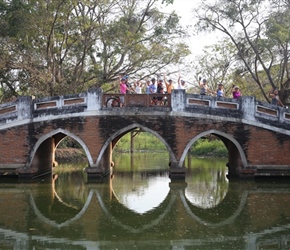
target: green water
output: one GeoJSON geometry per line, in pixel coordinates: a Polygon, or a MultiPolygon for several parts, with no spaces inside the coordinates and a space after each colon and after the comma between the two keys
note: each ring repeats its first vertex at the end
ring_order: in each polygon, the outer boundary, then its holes
{"type": "Polygon", "coordinates": [[[185,163],[188,170],[185,182],[171,182],[168,176],[168,155],[158,153],[134,155],[126,154],[114,155],[114,175],[101,184],[87,183],[86,174],[81,170],[86,166],[60,165],[52,176],[25,183],[10,179],[1,179],[0,188],[0,249],[191,249],[290,249],[290,181],[276,180],[253,181],[245,180],[227,180],[226,159],[190,159],[185,163]]]}

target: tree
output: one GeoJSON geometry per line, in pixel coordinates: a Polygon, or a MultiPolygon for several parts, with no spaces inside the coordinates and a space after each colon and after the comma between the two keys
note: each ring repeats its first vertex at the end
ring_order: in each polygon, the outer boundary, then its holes
{"type": "Polygon", "coordinates": [[[4,96],[27,94],[34,95],[38,97],[50,95],[51,96],[72,93],[78,93],[90,87],[100,87],[107,83],[115,81],[121,73],[144,75],[155,74],[169,65],[179,63],[181,59],[189,53],[188,47],[180,41],[180,37],[186,35],[179,25],[179,17],[173,12],[168,14],[162,13],[159,9],[161,2],[170,4],[171,0],[164,1],[158,0],[103,0],[95,1],[91,0],[81,1],[70,0],[40,1],[31,0],[27,1],[14,0],[10,2],[2,1],[0,5],[1,10],[0,19],[1,30],[0,32],[1,46],[0,73],[1,92],[4,96]]]}
{"type": "Polygon", "coordinates": [[[218,0],[213,3],[210,1],[203,1],[197,9],[195,13],[199,20],[196,26],[201,30],[208,30],[222,32],[232,43],[236,50],[236,57],[242,64],[237,64],[236,72],[249,75],[258,86],[264,98],[269,101],[268,92],[270,88],[279,87],[282,100],[285,103],[290,94],[289,89],[290,78],[289,71],[289,49],[290,35],[289,31],[290,23],[289,17],[290,11],[290,6],[289,1],[265,0],[234,0],[228,1],[218,0]]]}
{"type": "Polygon", "coordinates": [[[215,44],[208,46],[203,49],[203,53],[197,58],[196,62],[192,66],[197,75],[196,78],[201,77],[207,78],[209,88],[214,91],[218,88],[218,84],[221,83],[224,85],[226,95],[230,95],[232,86],[235,82],[232,77],[233,73],[232,69],[234,64],[236,63],[236,59],[233,52],[233,45],[225,40],[218,43],[219,44],[215,44]]]}

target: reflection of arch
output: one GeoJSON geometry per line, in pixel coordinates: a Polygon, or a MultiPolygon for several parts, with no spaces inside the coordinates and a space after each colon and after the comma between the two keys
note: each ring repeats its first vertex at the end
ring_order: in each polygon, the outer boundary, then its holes
{"type": "Polygon", "coordinates": [[[190,217],[201,224],[206,226],[213,227],[213,228],[223,226],[232,223],[239,216],[243,209],[246,203],[248,195],[248,191],[244,191],[242,194],[239,202],[231,215],[225,219],[219,222],[209,222],[192,212],[191,206],[193,207],[187,200],[184,194],[184,189],[177,192],[171,190],[165,200],[161,203],[159,207],[154,208],[154,213],[152,209],[151,212],[145,215],[140,215],[133,212],[115,199],[115,203],[118,207],[117,211],[126,211],[126,213],[130,213],[130,219],[132,219],[132,216],[136,216],[142,221],[147,223],[143,223],[141,227],[137,229],[118,218],[110,211],[112,208],[112,201],[107,207],[101,196],[99,192],[95,190],[90,190],[89,194],[83,207],[74,217],[62,223],[58,223],[44,216],[39,209],[36,204],[32,194],[30,192],[30,202],[32,206],[34,212],[39,219],[45,223],[53,227],[59,228],[70,225],[71,223],[75,222],[83,216],[87,210],[92,200],[93,195],[95,192],[99,205],[104,213],[104,214],[112,223],[125,229],[132,233],[139,233],[149,229],[157,225],[162,222],[167,215],[173,212],[172,209],[174,207],[174,203],[178,200],[177,197],[179,196],[185,209],[185,210],[190,217]]]}
{"type": "Polygon", "coordinates": [[[56,136],[58,134],[62,134],[65,136],[63,137],[68,136],[72,138],[78,142],[81,145],[85,152],[87,156],[88,161],[90,166],[93,165],[93,161],[90,153],[89,150],[84,142],[78,137],[71,133],[66,130],[62,129],[59,129],[52,131],[47,134],[43,136],[37,141],[32,150],[30,156],[29,161],[27,165],[30,166],[31,166],[33,160],[38,149],[43,142],[49,138],[56,136]]]}
{"type": "Polygon", "coordinates": [[[186,146],[180,159],[179,167],[183,166],[183,163],[190,148],[193,144],[196,141],[202,137],[203,137],[209,134],[212,134],[218,137],[225,143],[225,141],[230,141],[235,146],[238,151],[239,155],[241,159],[242,164],[244,167],[248,165],[247,163],[247,159],[243,150],[239,143],[236,139],[229,135],[225,133],[213,129],[208,131],[203,132],[196,136],[192,139],[190,141],[186,146]]]}
{"type": "MultiPolygon", "coordinates": [[[[165,202],[168,198],[167,196],[166,200],[161,203],[160,207],[161,207],[166,203],[167,203],[166,209],[162,209],[162,213],[155,219],[150,222],[147,222],[150,220],[144,219],[146,220],[146,224],[137,229],[129,225],[127,225],[123,223],[113,215],[105,205],[101,198],[99,193],[97,193],[97,198],[102,209],[106,216],[115,224],[131,232],[132,233],[139,233],[150,228],[159,224],[171,210],[175,201],[177,197],[176,195],[169,191],[170,197],[169,201],[165,202]]],[[[156,211],[159,208],[155,208],[156,211]]],[[[132,215],[135,212],[131,212],[132,215]]],[[[122,206],[122,204],[119,205],[122,206]]]]}
{"type": "Polygon", "coordinates": [[[238,207],[232,215],[226,219],[216,223],[211,223],[204,220],[198,216],[194,214],[191,210],[186,198],[183,192],[180,192],[180,197],[182,201],[183,205],[187,212],[193,219],[206,226],[213,227],[217,227],[226,225],[233,222],[238,216],[241,212],[244,207],[245,206],[248,195],[248,191],[244,191],[238,207]]]}
{"type": "Polygon", "coordinates": [[[66,226],[79,219],[86,211],[90,203],[93,196],[93,191],[91,190],[86,201],[86,202],[81,210],[77,215],[72,218],[64,222],[59,224],[52,220],[44,216],[38,208],[36,204],[32,195],[31,193],[30,195],[30,202],[32,206],[33,210],[38,218],[45,223],[54,227],[59,228],[66,226]]]}
{"type": "Polygon", "coordinates": [[[170,159],[172,162],[176,162],[176,158],[174,154],[174,153],[169,145],[160,134],[159,134],[153,130],[150,129],[142,125],[135,123],[121,129],[110,136],[104,144],[99,154],[96,162],[96,166],[98,166],[100,163],[102,158],[105,151],[113,140],[119,136],[123,135],[132,130],[137,128],[141,128],[143,131],[148,132],[156,136],[166,147],[169,153],[170,159]]]}
{"type": "Polygon", "coordinates": [[[74,208],[72,209],[77,209],[77,207],[69,204],[64,201],[58,194],[54,189],[53,195],[54,193],[54,196],[59,202],[60,203],[66,206],[67,207],[74,208]]]}
{"type": "MultiPolygon", "coordinates": [[[[171,196],[166,198],[167,201],[169,199],[169,201],[162,202],[162,206],[166,205],[166,209],[160,209],[162,212],[158,217],[145,225],[138,229],[134,229],[136,228],[126,225],[114,217],[106,206],[101,197],[101,196],[98,191],[96,191],[90,190],[88,197],[86,200],[86,202],[80,212],[77,214],[72,218],[62,223],[57,223],[54,221],[44,216],[38,208],[36,204],[32,194],[30,192],[30,202],[32,206],[34,212],[39,219],[45,223],[53,227],[57,228],[61,228],[67,226],[81,218],[84,214],[88,208],[91,202],[93,195],[94,191],[96,194],[96,196],[100,206],[102,209],[105,215],[115,224],[133,233],[139,233],[158,224],[166,215],[170,212],[175,200],[176,200],[176,195],[171,195],[171,196]]],[[[122,203],[119,205],[123,207],[122,203]]],[[[129,208],[128,211],[130,211],[129,208]]]]}

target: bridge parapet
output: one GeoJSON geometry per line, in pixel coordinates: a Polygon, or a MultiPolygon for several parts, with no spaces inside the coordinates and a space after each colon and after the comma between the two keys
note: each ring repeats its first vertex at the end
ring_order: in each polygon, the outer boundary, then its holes
{"type": "MultiPolygon", "coordinates": [[[[159,106],[151,103],[153,96],[145,94],[133,94],[125,96],[126,105],[122,111],[135,111],[150,112],[154,111],[163,112],[167,115],[171,112],[171,115],[185,115],[202,116],[207,115],[225,118],[241,119],[245,121],[268,124],[272,126],[284,128],[288,129],[290,122],[290,110],[270,104],[256,101],[254,97],[250,97],[244,96],[238,100],[230,98],[224,98],[208,96],[203,96],[196,94],[188,94],[183,90],[173,90],[172,95],[163,95],[168,98],[166,105],[159,106]]],[[[106,107],[105,102],[109,96],[121,96],[117,94],[103,94],[102,89],[91,89],[86,92],[78,94],[37,99],[27,96],[20,97],[14,102],[5,103],[0,105],[0,126],[16,122],[41,118],[64,115],[79,115],[82,113],[88,113],[94,112],[108,114],[108,110],[120,109],[120,107],[106,107]]]]}
{"type": "Polygon", "coordinates": [[[25,96],[21,96],[14,102],[5,103],[0,105],[0,126],[3,124],[14,122],[20,120],[30,119],[32,111],[31,107],[32,97],[25,96]]]}
{"type": "Polygon", "coordinates": [[[222,97],[203,96],[196,94],[185,94],[179,91],[178,92],[174,91],[172,98],[172,111],[180,113],[181,112],[198,114],[202,115],[206,115],[240,119],[254,123],[261,123],[268,124],[272,126],[284,128],[289,129],[290,119],[290,110],[274,105],[254,100],[256,97],[244,96],[239,99],[226,98],[222,97]]]}

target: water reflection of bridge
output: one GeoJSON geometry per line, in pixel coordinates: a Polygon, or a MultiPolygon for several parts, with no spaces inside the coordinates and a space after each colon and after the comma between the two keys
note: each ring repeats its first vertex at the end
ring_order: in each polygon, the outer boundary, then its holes
{"type": "Polygon", "coordinates": [[[145,214],[140,214],[130,209],[120,202],[114,194],[111,183],[107,185],[86,185],[86,191],[87,195],[82,207],[74,207],[65,202],[56,195],[53,185],[33,184],[24,184],[0,188],[2,198],[0,202],[1,213],[6,215],[0,219],[0,238],[10,238],[16,248],[23,246],[40,245],[44,242],[65,245],[66,247],[77,246],[86,248],[98,246],[102,250],[102,246],[118,248],[119,241],[114,240],[123,238],[122,246],[127,247],[140,246],[141,249],[150,246],[164,246],[179,247],[209,245],[217,247],[226,241],[234,243],[238,249],[254,249],[258,246],[274,245],[283,246],[290,243],[290,192],[288,184],[282,185],[278,192],[257,183],[251,182],[247,183],[229,182],[229,192],[216,207],[205,209],[195,206],[187,199],[185,192],[187,185],[183,183],[171,183],[166,197],[159,205],[145,214]],[[28,227],[33,233],[32,237],[24,233],[28,227]],[[164,236],[161,241],[157,232],[164,232],[164,236]],[[72,232],[75,232],[74,240],[70,240],[72,232]],[[182,240],[175,236],[177,231],[181,236],[182,240]],[[246,213],[249,220],[241,219],[246,213]],[[130,242],[133,233],[135,242],[130,242]],[[221,231],[226,232],[225,236],[221,236],[221,231]],[[199,232],[207,232],[207,237],[199,232]],[[48,239],[41,235],[48,235],[48,239]]]}

